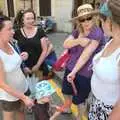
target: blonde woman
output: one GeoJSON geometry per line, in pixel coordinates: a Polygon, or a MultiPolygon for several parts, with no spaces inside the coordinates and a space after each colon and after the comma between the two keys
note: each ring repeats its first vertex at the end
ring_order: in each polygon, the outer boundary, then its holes
{"type": "MultiPolygon", "coordinates": [[[[72,32],[72,35],[71,35],[66,39],[64,43],[64,47],[67,48],[71,57],[67,63],[65,72],[62,86],[62,90],[63,94],[67,97],[65,103],[62,107],[64,110],[69,107],[70,107],[71,103],[72,102],[77,105],[78,105],[79,110],[81,107],[85,102],[85,101],[87,98],[91,89],[90,85],[90,81],[92,73],[92,71],[90,67],[93,56],[100,50],[103,44],[104,38],[103,33],[101,29],[95,25],[94,18],[94,17],[97,13],[97,11],[94,11],[91,5],[89,4],[85,4],[80,6],[79,6],[77,10],[78,16],[72,19],[73,22],[77,22],[77,29],[72,32]],[[74,94],[74,92],[71,84],[73,81],[75,85],[77,90],[77,94],[74,94]],[[67,105],[67,106],[65,105],[66,103],[67,105]],[[71,98],[72,95],[72,100],[71,98]]],[[[80,114],[78,114],[77,119],[79,119],[80,114]]]]}

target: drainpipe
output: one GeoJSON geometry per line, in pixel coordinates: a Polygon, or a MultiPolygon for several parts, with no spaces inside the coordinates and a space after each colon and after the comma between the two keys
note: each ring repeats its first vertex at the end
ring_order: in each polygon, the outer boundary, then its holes
{"type": "Polygon", "coordinates": [[[33,10],[33,0],[31,0],[31,7],[33,10]]]}

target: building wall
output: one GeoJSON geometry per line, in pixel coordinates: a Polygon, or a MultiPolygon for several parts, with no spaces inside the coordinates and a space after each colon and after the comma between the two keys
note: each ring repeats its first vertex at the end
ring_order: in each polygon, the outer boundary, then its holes
{"type": "Polygon", "coordinates": [[[51,3],[52,8],[51,6],[52,10],[52,16],[56,18],[55,19],[57,23],[57,29],[60,31],[71,32],[72,28],[72,26],[70,22],[68,21],[71,19],[71,15],[73,4],[73,0],[51,0],[52,5],[51,3]]]}
{"type": "MultiPolygon", "coordinates": [[[[15,11],[15,15],[16,14],[18,10],[22,9],[26,9],[31,8],[31,1],[29,0],[23,1],[25,0],[14,0],[15,11]]],[[[39,0],[33,0],[33,8],[36,14],[39,15],[39,0]]]]}
{"type": "Polygon", "coordinates": [[[7,7],[6,0],[0,0],[0,8],[3,12],[3,13],[7,15],[8,11],[7,12],[7,7]]]}
{"type": "MultiPolygon", "coordinates": [[[[68,21],[71,19],[72,9],[74,4],[74,0],[51,0],[51,15],[55,20],[57,24],[57,29],[58,31],[71,32],[72,30],[72,24],[68,21]]],[[[31,1],[29,0],[14,0],[14,4],[15,16],[17,12],[17,11],[21,9],[26,9],[31,7],[31,1]]],[[[7,0],[0,0],[0,8],[2,8],[4,13],[7,15],[8,15],[7,6],[7,0]]],[[[35,12],[37,15],[38,17],[39,15],[39,11],[40,13],[39,8],[40,10],[39,5],[39,0],[33,0],[33,8],[35,12]]],[[[94,0],[83,0],[84,3],[89,1],[89,2],[94,0]]],[[[100,0],[95,0],[98,1],[100,0]]]]}
{"type": "Polygon", "coordinates": [[[15,13],[16,14],[18,10],[22,9],[26,9],[31,7],[31,5],[30,0],[24,0],[26,1],[22,0],[14,0],[15,13]]]}

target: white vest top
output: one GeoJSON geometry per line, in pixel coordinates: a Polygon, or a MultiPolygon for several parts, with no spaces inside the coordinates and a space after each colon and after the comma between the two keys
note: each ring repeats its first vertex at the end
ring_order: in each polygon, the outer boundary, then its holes
{"type": "MultiPolygon", "coordinates": [[[[27,80],[26,80],[24,75],[22,71],[21,70],[20,66],[22,61],[20,57],[16,51],[12,48],[14,52],[14,53],[10,55],[5,53],[5,52],[0,49],[0,59],[2,60],[4,68],[5,74],[5,83],[7,84],[18,91],[23,92],[23,93],[27,91],[28,87],[28,85],[27,80]]],[[[0,100],[13,101],[14,101],[18,100],[19,99],[9,94],[5,91],[2,89],[0,89],[0,100]]]]}
{"type": "Polygon", "coordinates": [[[120,66],[118,64],[120,61],[120,48],[116,49],[110,56],[106,57],[101,57],[102,54],[104,50],[108,45],[108,44],[112,41],[108,42],[103,50],[97,54],[96,55],[93,60],[93,73],[91,81],[91,88],[93,93],[95,97],[103,102],[107,105],[115,105],[115,103],[119,100],[120,96],[120,66]]]}

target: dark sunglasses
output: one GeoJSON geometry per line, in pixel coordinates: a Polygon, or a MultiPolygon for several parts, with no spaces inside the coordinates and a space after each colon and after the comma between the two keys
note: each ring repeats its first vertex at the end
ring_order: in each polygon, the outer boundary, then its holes
{"type": "Polygon", "coordinates": [[[84,19],[79,19],[79,22],[83,23],[82,22],[93,20],[91,19],[94,17],[90,16],[92,17],[88,17],[84,19]]]}

